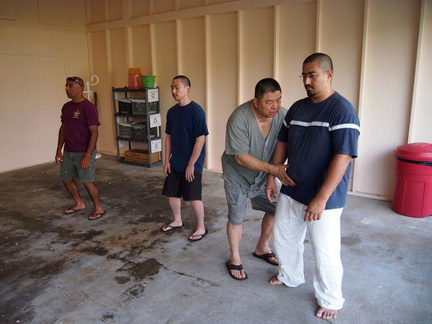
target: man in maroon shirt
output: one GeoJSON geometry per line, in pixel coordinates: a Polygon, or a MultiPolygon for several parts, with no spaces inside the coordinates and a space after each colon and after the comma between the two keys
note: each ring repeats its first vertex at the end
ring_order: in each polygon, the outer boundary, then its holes
{"type": "Polygon", "coordinates": [[[94,182],[95,168],[96,144],[98,137],[98,127],[100,124],[98,117],[98,112],[95,106],[83,96],[84,84],[83,80],[78,77],[68,77],[66,80],[66,95],[72,100],[63,105],[61,117],[62,124],[59,131],[57,150],[55,158],[56,163],[60,165],[60,176],[66,188],[74,200],[75,204],[63,212],[68,215],[85,209],[85,203],[80,195],[78,186],[76,180],[80,180],[88,192],[94,204],[94,210],[88,217],[89,220],[98,219],[106,213],[100,203],[100,198],[98,189],[94,182]],[[65,151],[62,153],[63,145],[65,151]]]}

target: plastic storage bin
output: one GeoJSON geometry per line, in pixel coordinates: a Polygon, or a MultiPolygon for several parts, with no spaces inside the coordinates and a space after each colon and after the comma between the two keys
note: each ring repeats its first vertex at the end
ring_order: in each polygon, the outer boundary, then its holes
{"type": "Polygon", "coordinates": [[[119,113],[124,114],[132,114],[132,100],[127,98],[123,99],[118,99],[118,103],[119,113]]]}
{"type": "Polygon", "coordinates": [[[406,216],[415,217],[423,217],[432,215],[432,143],[413,143],[400,146],[393,152],[397,160],[396,171],[396,187],[393,202],[393,210],[398,213],[406,216]]]}
{"type": "Polygon", "coordinates": [[[135,115],[146,115],[146,100],[144,99],[131,99],[132,105],[132,114],[135,115]]]}
{"type": "Polygon", "coordinates": [[[138,141],[145,141],[147,137],[146,130],[146,125],[143,123],[137,123],[132,125],[133,131],[133,135],[132,139],[138,141]]]}
{"type": "Polygon", "coordinates": [[[139,122],[120,122],[118,123],[119,127],[119,137],[121,137],[127,139],[133,139],[134,131],[133,125],[137,124],[139,122]]]}
{"type": "MultiPolygon", "coordinates": [[[[147,141],[147,128],[145,123],[136,123],[132,125],[133,132],[132,139],[138,141],[147,141]]],[[[150,138],[154,138],[156,136],[157,132],[156,128],[150,128],[150,138]]]]}

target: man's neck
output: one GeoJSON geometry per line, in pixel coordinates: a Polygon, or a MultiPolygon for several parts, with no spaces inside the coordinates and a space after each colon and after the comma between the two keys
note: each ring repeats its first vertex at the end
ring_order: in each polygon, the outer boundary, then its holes
{"type": "Polygon", "coordinates": [[[251,108],[256,120],[257,120],[258,123],[268,122],[271,123],[273,118],[264,116],[260,114],[258,110],[255,106],[252,100],[251,104],[251,108]]]}
{"type": "Polygon", "coordinates": [[[188,105],[193,101],[188,98],[184,98],[184,99],[178,101],[179,106],[183,107],[188,105]]]}
{"type": "Polygon", "coordinates": [[[335,93],[334,89],[330,89],[330,91],[324,94],[319,97],[312,97],[310,98],[313,103],[319,103],[327,99],[335,93]]]}
{"type": "Polygon", "coordinates": [[[84,101],[86,98],[83,96],[81,96],[77,98],[71,98],[72,100],[72,102],[77,103],[84,101]]]}

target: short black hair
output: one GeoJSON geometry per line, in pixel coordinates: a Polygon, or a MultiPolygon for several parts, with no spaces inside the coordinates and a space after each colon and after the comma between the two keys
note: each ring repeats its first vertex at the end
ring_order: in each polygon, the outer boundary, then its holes
{"type": "Polygon", "coordinates": [[[188,86],[191,87],[191,83],[189,78],[183,75],[178,75],[173,78],[173,81],[177,79],[180,79],[184,86],[188,86]]]}
{"type": "Polygon", "coordinates": [[[304,61],[303,64],[314,62],[317,62],[319,67],[323,70],[328,71],[330,70],[333,71],[333,65],[332,60],[329,55],[322,53],[318,53],[318,52],[308,56],[304,61]]]}
{"type": "Polygon", "coordinates": [[[266,93],[271,92],[281,91],[282,92],[280,85],[275,79],[271,78],[264,78],[257,83],[255,87],[255,92],[254,97],[258,99],[259,100],[261,100],[266,93]]]}

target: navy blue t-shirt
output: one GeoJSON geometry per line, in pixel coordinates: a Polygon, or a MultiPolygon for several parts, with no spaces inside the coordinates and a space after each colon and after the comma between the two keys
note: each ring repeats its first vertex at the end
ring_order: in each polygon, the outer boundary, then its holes
{"type": "MultiPolygon", "coordinates": [[[[166,129],[165,132],[171,136],[171,154],[170,163],[172,168],[178,172],[184,172],[189,162],[190,157],[192,153],[195,142],[197,138],[203,135],[207,136],[209,134],[206,123],[205,113],[201,106],[192,101],[191,103],[185,106],[179,106],[178,104],[169,109],[167,115],[166,129]]],[[[200,155],[195,164],[195,172],[202,173],[204,164],[205,152],[205,145],[204,145],[200,155]]]]}
{"type": "MultiPolygon", "coordinates": [[[[360,129],[358,116],[350,102],[336,92],[325,100],[319,103],[312,103],[308,97],[298,101],[289,109],[282,127],[278,136],[278,140],[287,143],[287,154],[289,166],[287,172],[297,185],[293,187],[282,186],[281,192],[307,206],[318,192],[327,176],[327,172],[332,158],[337,154],[342,154],[357,158],[357,146],[360,129]]],[[[345,205],[351,167],[350,163],[341,181],[327,202],[326,209],[343,208],[345,205]]]]}

